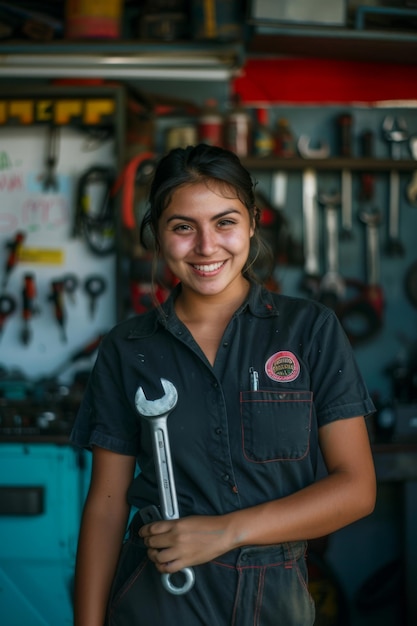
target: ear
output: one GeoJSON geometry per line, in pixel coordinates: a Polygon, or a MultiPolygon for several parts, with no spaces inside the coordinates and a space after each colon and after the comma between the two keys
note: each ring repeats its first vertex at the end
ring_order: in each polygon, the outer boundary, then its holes
{"type": "Polygon", "coordinates": [[[261,212],[259,208],[256,206],[254,207],[253,216],[252,215],[251,218],[250,237],[253,237],[258,226],[260,221],[261,212]]]}

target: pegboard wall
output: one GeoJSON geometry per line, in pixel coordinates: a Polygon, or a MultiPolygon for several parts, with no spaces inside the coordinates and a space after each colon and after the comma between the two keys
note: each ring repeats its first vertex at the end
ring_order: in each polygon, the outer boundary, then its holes
{"type": "MultiPolygon", "coordinates": [[[[49,124],[13,124],[0,126],[0,249],[2,321],[2,331],[0,341],[0,366],[9,375],[15,373],[33,380],[60,372],[64,380],[71,375],[71,356],[109,329],[116,322],[116,250],[100,254],[94,253],[80,230],[75,236],[74,227],[79,197],[79,184],[84,173],[97,166],[116,172],[119,163],[114,132],[104,132],[93,135],[82,128],[70,124],[57,127],[52,148],[49,124]],[[23,291],[25,278],[28,274],[32,277],[35,288],[32,304],[32,313],[25,329],[23,291]],[[60,324],[54,304],[52,284],[62,282],[65,288],[58,298],[63,318],[60,324]],[[19,233],[24,239],[12,260],[13,246],[19,233]],[[105,288],[94,300],[88,291],[101,286],[105,288]],[[48,167],[48,157],[54,152],[56,163],[48,167]],[[47,174],[52,174],[55,184],[47,185],[47,174]]],[[[87,192],[90,210],[100,212],[106,198],[106,191],[101,185],[92,186],[87,192]]]]}

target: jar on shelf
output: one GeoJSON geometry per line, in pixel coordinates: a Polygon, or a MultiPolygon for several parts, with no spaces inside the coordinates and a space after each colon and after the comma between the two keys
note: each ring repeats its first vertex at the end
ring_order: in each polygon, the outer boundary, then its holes
{"type": "Polygon", "coordinates": [[[233,152],[240,157],[246,157],[251,154],[252,146],[252,120],[249,113],[242,104],[240,96],[236,93],[232,99],[231,108],[226,116],[225,123],[224,142],[225,148],[233,152]]]}
{"type": "Polygon", "coordinates": [[[206,100],[205,104],[198,119],[197,129],[199,142],[214,146],[223,147],[224,119],[219,109],[217,100],[213,98],[206,100]]]}
{"type": "Polygon", "coordinates": [[[275,135],[275,140],[274,153],[278,156],[288,158],[296,156],[296,144],[294,136],[288,120],[284,118],[280,118],[277,123],[277,127],[275,135]]]}
{"type": "Polygon", "coordinates": [[[253,154],[257,157],[262,157],[271,155],[274,151],[274,136],[269,124],[269,113],[267,108],[261,107],[256,109],[255,115],[256,117],[256,121],[253,134],[253,154]]]}

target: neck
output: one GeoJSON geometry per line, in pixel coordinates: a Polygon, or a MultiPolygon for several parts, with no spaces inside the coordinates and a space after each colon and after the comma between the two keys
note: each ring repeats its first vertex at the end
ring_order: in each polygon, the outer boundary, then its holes
{"type": "Polygon", "coordinates": [[[212,295],[201,295],[183,286],[175,304],[176,313],[182,321],[203,321],[209,319],[214,319],[223,320],[226,318],[230,318],[233,314],[245,300],[249,292],[250,286],[249,282],[243,278],[240,288],[229,291],[227,294],[224,293],[212,295]]]}

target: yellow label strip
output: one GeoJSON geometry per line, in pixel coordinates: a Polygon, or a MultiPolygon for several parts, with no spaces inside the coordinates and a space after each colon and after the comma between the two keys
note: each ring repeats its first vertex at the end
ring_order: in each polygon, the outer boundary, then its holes
{"type": "Polygon", "coordinates": [[[18,254],[18,258],[19,262],[40,264],[61,265],[64,263],[64,251],[59,249],[24,248],[21,248],[18,254]]]}

